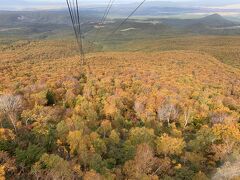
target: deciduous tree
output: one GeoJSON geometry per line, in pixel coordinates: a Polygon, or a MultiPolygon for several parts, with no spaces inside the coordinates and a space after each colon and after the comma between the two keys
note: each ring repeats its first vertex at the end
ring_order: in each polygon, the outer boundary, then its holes
{"type": "Polygon", "coordinates": [[[6,115],[10,121],[13,126],[15,130],[16,132],[17,130],[17,122],[18,120],[17,115],[21,109],[22,107],[22,100],[20,96],[7,95],[3,95],[1,96],[0,97],[0,111],[6,115]]]}
{"type": "Polygon", "coordinates": [[[161,135],[163,136],[157,138],[156,142],[157,148],[157,152],[160,154],[164,154],[165,156],[170,155],[180,155],[183,151],[184,147],[185,149],[186,144],[183,138],[177,138],[171,137],[166,134],[161,135]]]}

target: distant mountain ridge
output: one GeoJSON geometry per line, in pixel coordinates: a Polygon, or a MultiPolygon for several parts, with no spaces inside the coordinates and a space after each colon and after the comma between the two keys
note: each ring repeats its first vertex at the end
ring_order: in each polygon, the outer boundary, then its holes
{"type": "Polygon", "coordinates": [[[162,23],[167,25],[172,26],[179,28],[187,28],[200,27],[205,28],[209,27],[213,28],[213,27],[217,28],[218,27],[229,27],[239,25],[236,23],[226,19],[220,15],[218,14],[213,14],[202,18],[196,19],[175,19],[171,18],[167,19],[162,19],[162,23]]]}
{"type": "MultiPolygon", "coordinates": [[[[21,11],[13,12],[4,11],[0,11],[0,25],[10,25],[33,24],[35,23],[40,24],[55,24],[70,25],[69,15],[67,11],[46,11],[28,12],[30,11],[25,12],[21,11]]],[[[238,25],[238,24],[226,19],[220,15],[218,14],[213,14],[211,15],[197,19],[186,19],[168,18],[162,19],[164,18],[158,18],[161,22],[161,23],[172,26],[177,27],[186,27],[200,24],[205,26],[212,27],[226,27],[238,25]]],[[[101,16],[101,14],[102,13],[89,10],[85,10],[83,14],[84,14],[83,18],[84,22],[92,21],[96,21],[96,23],[101,16]]]]}
{"type": "Polygon", "coordinates": [[[199,22],[205,25],[212,27],[226,27],[233,26],[237,25],[237,24],[233,22],[226,19],[220,15],[218,14],[212,14],[214,15],[210,15],[206,17],[199,19],[199,22]]]}
{"type": "MultiPolygon", "coordinates": [[[[129,39],[134,36],[142,37],[146,35],[156,35],[156,34],[165,36],[165,35],[194,34],[223,35],[222,34],[236,35],[240,35],[240,31],[239,24],[226,19],[218,14],[212,14],[212,15],[197,19],[190,19],[168,18],[153,18],[147,17],[143,19],[131,19],[125,23],[122,29],[134,28],[134,35],[129,32],[117,32],[118,34],[122,34],[124,37],[126,33],[129,39]],[[236,26],[237,28],[231,28],[236,26]]],[[[70,18],[68,12],[63,10],[61,11],[32,11],[34,12],[26,11],[28,12],[20,11],[15,12],[1,11],[0,14],[0,35],[5,36],[14,33],[18,36],[27,36],[31,35],[35,37],[47,37],[55,32],[59,32],[60,33],[64,31],[66,34],[72,33],[72,27],[70,18]]],[[[95,32],[95,27],[98,23],[103,13],[89,10],[85,10],[83,14],[82,19],[84,33],[91,34],[95,32]]],[[[103,28],[106,33],[117,26],[121,20],[122,21],[120,17],[107,21],[103,28]]]]}

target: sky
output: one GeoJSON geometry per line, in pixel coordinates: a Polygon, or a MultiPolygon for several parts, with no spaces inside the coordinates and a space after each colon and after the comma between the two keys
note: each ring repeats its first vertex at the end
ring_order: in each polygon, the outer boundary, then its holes
{"type": "MultiPolygon", "coordinates": [[[[0,10],[17,10],[38,9],[58,9],[65,8],[66,6],[66,0],[0,0],[0,10]]],[[[195,6],[216,7],[222,7],[231,8],[240,7],[240,0],[147,0],[147,2],[152,1],[177,2],[176,3],[176,5],[183,4],[187,6],[195,6]]],[[[110,1],[108,0],[79,0],[79,3],[83,5],[84,6],[88,6],[98,4],[105,4],[110,1]]],[[[120,3],[118,4],[126,3],[139,2],[139,3],[143,0],[115,0],[115,4],[120,3]]]]}

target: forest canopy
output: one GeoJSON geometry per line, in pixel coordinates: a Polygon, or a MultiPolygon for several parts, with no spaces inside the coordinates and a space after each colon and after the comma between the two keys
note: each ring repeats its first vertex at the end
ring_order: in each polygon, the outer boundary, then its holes
{"type": "Polygon", "coordinates": [[[208,54],[191,51],[170,51],[158,53],[105,53],[91,54],[86,57],[91,69],[81,68],[78,56],[69,58],[59,46],[54,53],[50,53],[47,40],[45,46],[40,46],[41,42],[20,43],[19,48],[26,51],[5,49],[1,55],[0,74],[0,118],[1,122],[0,135],[0,178],[12,179],[17,176],[24,179],[152,179],[208,179],[213,178],[218,179],[233,178],[240,175],[237,167],[239,163],[240,139],[239,119],[240,115],[240,71],[220,62],[208,54]],[[59,58],[60,54],[67,57],[59,58]],[[233,167],[230,174],[229,167],[233,167]]]}

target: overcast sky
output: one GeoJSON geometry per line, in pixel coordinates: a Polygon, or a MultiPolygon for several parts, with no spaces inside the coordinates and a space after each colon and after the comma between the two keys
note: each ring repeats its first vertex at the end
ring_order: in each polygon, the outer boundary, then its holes
{"type": "MultiPolygon", "coordinates": [[[[0,0],[0,9],[5,10],[14,10],[33,9],[54,9],[65,8],[66,6],[66,0],[0,0]]],[[[216,6],[227,6],[236,7],[240,6],[240,0],[147,0],[147,2],[152,1],[177,2],[176,3],[176,5],[180,3],[181,3],[187,6],[216,6]]],[[[95,4],[105,4],[109,2],[109,0],[79,0],[79,4],[81,4],[85,6],[87,6],[95,4]]],[[[142,2],[142,0],[115,0],[115,4],[129,3],[136,2],[142,2]]]]}

